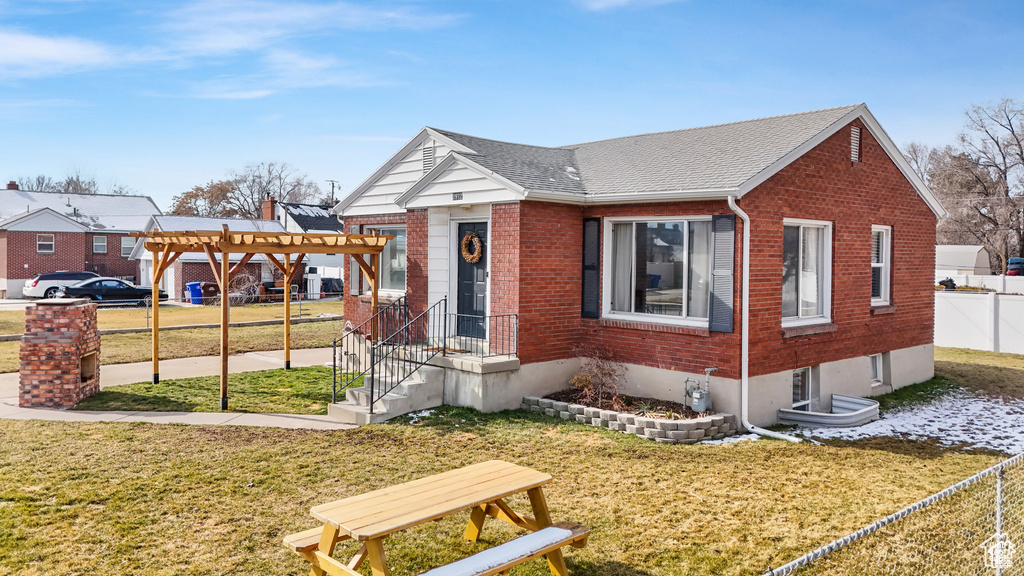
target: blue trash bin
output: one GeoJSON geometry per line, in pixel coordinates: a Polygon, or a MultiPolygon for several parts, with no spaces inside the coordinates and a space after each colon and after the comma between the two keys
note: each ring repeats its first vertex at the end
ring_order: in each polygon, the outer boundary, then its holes
{"type": "Polygon", "coordinates": [[[203,296],[201,286],[201,282],[191,282],[186,284],[186,288],[188,292],[189,297],[188,299],[190,304],[201,304],[203,296]]]}

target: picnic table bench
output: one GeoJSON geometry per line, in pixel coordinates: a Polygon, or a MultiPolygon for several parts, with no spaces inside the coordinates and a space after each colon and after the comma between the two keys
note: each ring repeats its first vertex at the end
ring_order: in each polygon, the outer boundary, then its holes
{"type": "Polygon", "coordinates": [[[570,522],[552,523],[541,486],[551,481],[551,475],[498,460],[473,465],[314,507],[310,511],[324,525],[284,537],[284,544],[311,563],[313,575],[357,576],[356,567],[368,560],[373,576],[390,576],[383,545],[384,539],[392,533],[466,510],[472,511],[463,537],[474,542],[480,537],[485,519],[490,516],[529,530],[528,534],[458,561],[426,572],[423,576],[485,576],[509,571],[511,567],[544,555],[554,576],[568,575],[561,548],[567,545],[579,548],[586,544],[590,529],[570,522]],[[333,557],[336,545],[347,538],[363,542],[347,565],[333,557]],[[534,517],[516,514],[504,499],[521,492],[527,492],[534,517]]]}

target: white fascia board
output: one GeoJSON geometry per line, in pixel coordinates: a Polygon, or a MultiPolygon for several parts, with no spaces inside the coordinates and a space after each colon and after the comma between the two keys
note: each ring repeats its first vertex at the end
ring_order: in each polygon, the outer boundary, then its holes
{"type": "Polygon", "coordinates": [[[857,118],[860,117],[866,126],[888,155],[937,217],[944,219],[948,214],[930,191],[927,186],[913,170],[898,148],[864,104],[860,104],[828,127],[746,181],[738,187],[737,196],[741,197],[780,171],[798,158],[802,156],[857,118]]]}
{"type": "MultiPolygon", "coordinates": [[[[143,255],[149,253],[144,247],[144,239],[138,238],[131,254],[129,257],[130,260],[138,260],[143,259],[143,255]],[[138,240],[143,240],[142,243],[138,240]]],[[[155,217],[151,216],[143,230],[146,233],[150,232],[157,228],[157,222],[155,217]]]]}
{"type": "Polygon", "coordinates": [[[725,200],[731,195],[736,195],[738,191],[734,188],[715,189],[677,190],[644,191],[602,194],[579,194],[533,190],[527,191],[529,199],[541,200],[553,202],[589,205],[655,202],[717,200],[725,200]]]}
{"type": "Polygon", "coordinates": [[[354,203],[361,195],[400,162],[428,137],[441,142],[453,150],[465,153],[475,153],[474,151],[429,127],[424,127],[397,152],[393,155],[370,176],[331,209],[332,213],[339,215],[348,207],[354,203]]]}
{"type": "Polygon", "coordinates": [[[530,194],[528,190],[506,178],[480,165],[457,152],[452,151],[430,171],[422,177],[407,191],[396,200],[396,204],[404,209],[424,188],[456,163],[505,188],[524,199],[530,194]]]}

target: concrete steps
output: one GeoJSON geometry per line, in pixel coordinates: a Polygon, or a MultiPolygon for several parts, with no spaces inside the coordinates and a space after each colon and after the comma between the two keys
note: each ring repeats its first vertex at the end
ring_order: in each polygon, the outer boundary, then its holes
{"type": "Polygon", "coordinates": [[[345,391],[345,400],[328,406],[328,414],[343,423],[359,425],[383,422],[401,415],[411,412],[439,406],[443,404],[444,382],[445,373],[443,368],[425,365],[413,371],[411,375],[393,390],[381,397],[373,408],[373,414],[370,413],[370,387],[366,385],[356,388],[350,388],[345,391]]]}

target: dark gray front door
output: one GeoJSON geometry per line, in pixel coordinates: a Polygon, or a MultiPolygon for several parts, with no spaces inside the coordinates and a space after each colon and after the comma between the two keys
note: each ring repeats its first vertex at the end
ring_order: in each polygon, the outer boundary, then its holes
{"type": "Polygon", "coordinates": [[[487,270],[487,262],[489,247],[486,222],[467,222],[458,224],[456,241],[461,243],[467,232],[475,232],[480,238],[482,245],[482,256],[478,262],[472,263],[466,261],[461,252],[457,252],[457,287],[456,302],[457,310],[456,335],[478,338],[485,338],[484,316],[486,312],[487,270]]]}

